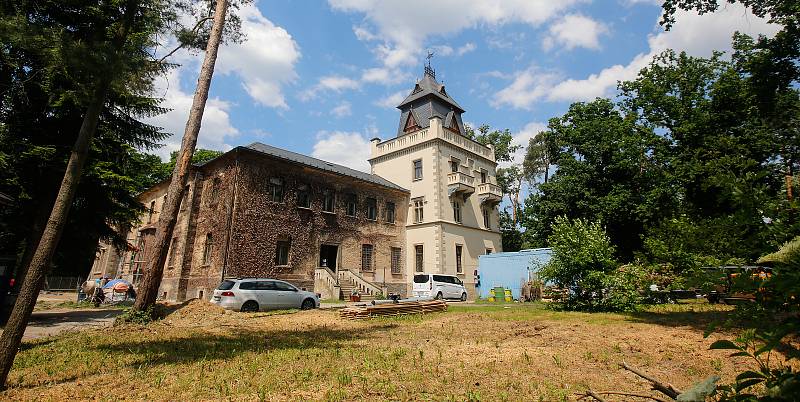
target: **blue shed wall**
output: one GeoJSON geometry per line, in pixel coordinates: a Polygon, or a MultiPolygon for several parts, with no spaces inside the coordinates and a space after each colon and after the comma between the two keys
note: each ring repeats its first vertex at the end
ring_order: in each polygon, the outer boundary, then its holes
{"type": "Polygon", "coordinates": [[[480,286],[477,291],[481,298],[488,298],[490,289],[499,286],[510,288],[515,299],[519,299],[521,295],[521,284],[529,279],[529,272],[535,274],[539,268],[550,260],[552,252],[550,248],[522,250],[517,252],[510,252],[496,253],[480,256],[478,270],[480,277],[480,286]]]}

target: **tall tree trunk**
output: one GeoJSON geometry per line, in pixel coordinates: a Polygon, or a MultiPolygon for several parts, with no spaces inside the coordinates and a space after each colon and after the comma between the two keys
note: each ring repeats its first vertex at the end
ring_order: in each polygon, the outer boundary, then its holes
{"type": "Polygon", "coordinates": [[[134,305],[134,310],[143,311],[155,303],[158,291],[163,275],[163,270],[172,236],[177,219],[178,210],[188,179],[190,163],[194,153],[205,107],[207,100],[225,20],[225,16],[228,4],[227,0],[218,0],[216,5],[213,24],[200,73],[197,86],[182,142],[180,154],[176,162],[167,194],[167,198],[160,215],[157,227],[155,242],[150,255],[146,257],[147,263],[136,301],[134,305]]]}
{"type": "Polygon", "coordinates": [[[25,329],[29,320],[55,249],[60,239],[81,175],[82,170],[88,155],[89,146],[96,130],[100,114],[103,108],[110,83],[105,77],[99,84],[88,107],[68,162],[67,168],[52,210],[36,250],[32,258],[20,292],[8,321],[0,337],[0,386],[4,387],[22,338],[25,329]]]}

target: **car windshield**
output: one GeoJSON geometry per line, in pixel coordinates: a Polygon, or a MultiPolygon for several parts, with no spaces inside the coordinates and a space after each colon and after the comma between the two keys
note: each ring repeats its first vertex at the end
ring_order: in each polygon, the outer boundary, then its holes
{"type": "Polygon", "coordinates": [[[429,275],[415,275],[414,278],[414,283],[427,283],[429,280],[429,275]]]}
{"type": "Polygon", "coordinates": [[[222,282],[217,289],[220,290],[228,290],[232,289],[235,283],[234,281],[226,280],[222,282]]]}

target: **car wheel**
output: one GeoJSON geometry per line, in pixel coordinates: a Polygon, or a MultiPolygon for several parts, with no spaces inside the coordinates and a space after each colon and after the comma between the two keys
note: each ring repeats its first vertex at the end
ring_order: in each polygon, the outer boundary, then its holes
{"type": "Polygon", "coordinates": [[[243,304],[240,310],[242,312],[258,312],[259,310],[259,306],[257,302],[250,300],[252,301],[248,301],[243,304]]]}
{"type": "Polygon", "coordinates": [[[441,292],[439,292],[435,297],[436,300],[442,300],[443,298],[443,296],[441,292]]]}
{"type": "Polygon", "coordinates": [[[467,295],[466,293],[462,293],[460,300],[463,302],[465,302],[467,299],[467,295]]]}
{"type": "Polygon", "coordinates": [[[315,304],[313,300],[309,298],[310,299],[306,299],[302,302],[301,307],[302,310],[309,310],[314,308],[315,306],[315,304]]]}

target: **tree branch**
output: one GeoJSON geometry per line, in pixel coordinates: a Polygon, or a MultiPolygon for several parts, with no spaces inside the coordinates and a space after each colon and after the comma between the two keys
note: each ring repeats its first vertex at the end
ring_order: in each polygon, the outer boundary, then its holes
{"type": "Polygon", "coordinates": [[[596,394],[607,395],[619,395],[637,397],[641,398],[650,399],[659,402],[669,402],[660,398],[642,394],[631,393],[615,391],[600,391],[596,394]]]}
{"type": "MultiPolygon", "coordinates": [[[[180,43],[177,47],[164,56],[158,60],[158,63],[162,63],[166,59],[185,46],[185,44],[184,43],[180,43]]],[[[191,32],[196,32],[202,24],[206,22],[206,21],[213,20],[213,17],[205,17],[201,19],[200,19],[192,29],[191,32]]]]}
{"type": "Polygon", "coordinates": [[[670,384],[664,384],[628,365],[624,360],[621,364],[621,367],[627,370],[632,372],[638,376],[646,380],[651,383],[652,389],[660,392],[668,396],[673,399],[676,399],[682,392],[674,387],[670,384]]]}

